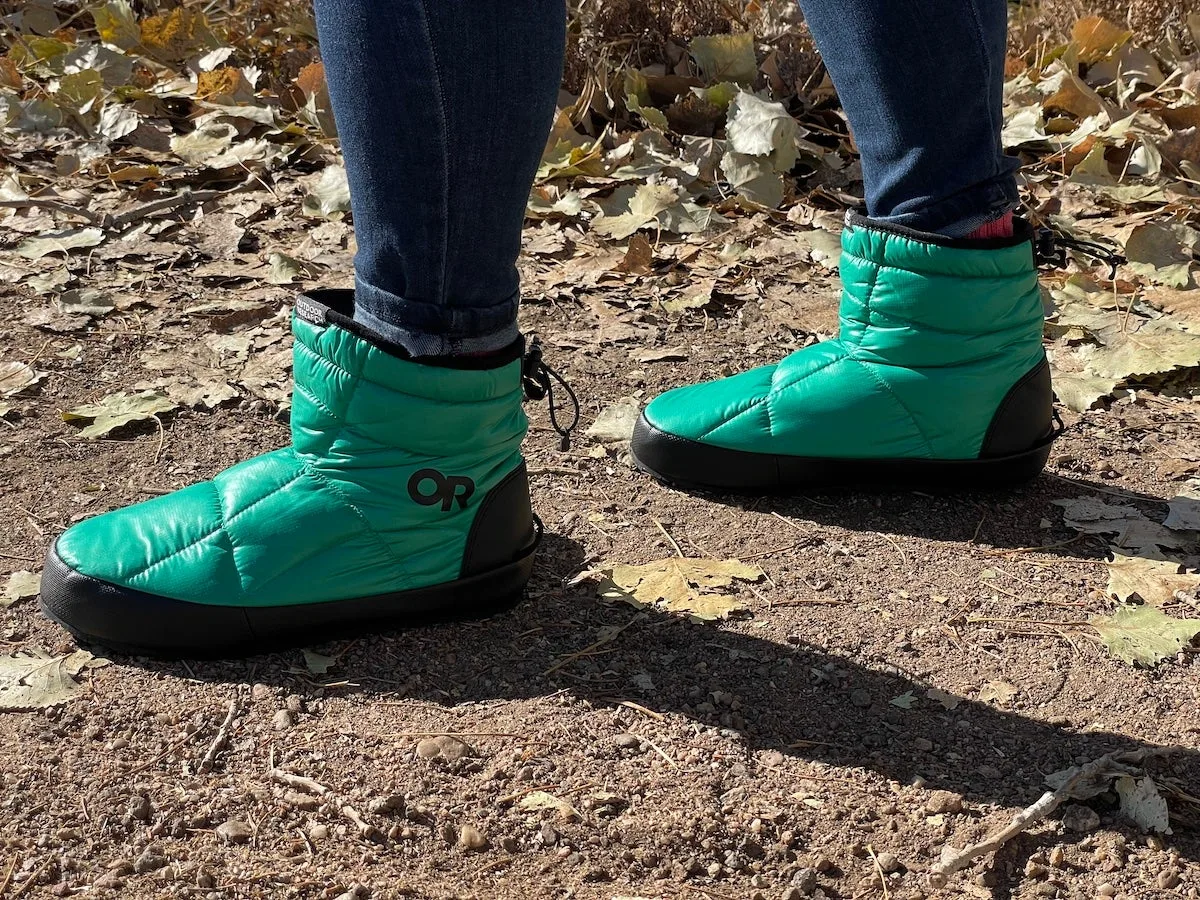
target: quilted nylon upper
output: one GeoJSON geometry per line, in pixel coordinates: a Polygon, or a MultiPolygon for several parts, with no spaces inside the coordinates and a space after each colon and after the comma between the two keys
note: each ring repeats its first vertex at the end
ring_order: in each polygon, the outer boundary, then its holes
{"type": "Polygon", "coordinates": [[[731,377],[672,390],[651,401],[644,413],[650,424],[662,431],[727,449],[808,457],[969,459],[978,457],[987,429],[1002,399],[1015,383],[1042,360],[1042,309],[1030,243],[996,249],[948,247],[898,233],[848,224],[842,233],[840,329],[838,338],[798,350],[777,364],[758,368],[731,377]]]}
{"type": "MultiPolygon", "coordinates": [[[[432,367],[396,358],[336,325],[316,325],[294,317],[292,446],[238,464],[205,483],[80,522],[57,540],[58,556],[79,572],[115,584],[174,599],[222,605],[273,606],[366,596],[426,586],[459,578],[469,528],[486,493],[520,463],[519,447],[528,425],[521,408],[520,361],[493,370],[471,371],[432,367]],[[474,486],[465,506],[415,503],[407,487],[415,472],[431,468],[446,476],[469,478],[474,486]]],[[[436,484],[426,481],[420,492],[432,492],[436,484]]]]}

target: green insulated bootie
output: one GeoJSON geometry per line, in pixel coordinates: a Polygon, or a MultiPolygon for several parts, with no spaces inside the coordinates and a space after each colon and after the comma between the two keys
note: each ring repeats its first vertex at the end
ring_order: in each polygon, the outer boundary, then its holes
{"type": "Polygon", "coordinates": [[[220,655],[243,652],[422,619],[487,614],[517,601],[529,577],[540,528],[531,512],[527,475],[519,447],[528,425],[522,409],[522,342],[493,358],[415,361],[353,323],[350,291],[320,291],[298,298],[294,318],[294,392],[290,447],[249,460],[185,490],[83,521],[62,533],[49,550],[42,582],[42,611],[83,640],[158,655],[220,655]]]}
{"type": "Polygon", "coordinates": [[[826,487],[962,488],[1012,484],[1032,478],[1043,469],[1055,432],[1049,369],[1042,347],[1043,312],[1038,290],[1031,229],[1020,221],[1013,239],[968,242],[886,226],[850,215],[842,235],[840,337],[796,351],[776,365],[757,368],[732,377],[669,391],[648,404],[635,429],[632,451],[639,468],[671,484],[737,491],[766,492],[826,487]]]}

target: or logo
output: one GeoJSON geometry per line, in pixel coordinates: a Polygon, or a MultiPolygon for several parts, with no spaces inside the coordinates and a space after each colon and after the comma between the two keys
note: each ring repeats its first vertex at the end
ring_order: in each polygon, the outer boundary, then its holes
{"type": "Polygon", "coordinates": [[[446,476],[435,469],[427,468],[415,472],[409,480],[407,488],[412,499],[419,504],[429,507],[440,502],[444,512],[450,511],[455,500],[461,509],[465,509],[475,489],[474,480],[464,476],[446,476]],[[432,486],[432,491],[427,490],[432,486]]]}

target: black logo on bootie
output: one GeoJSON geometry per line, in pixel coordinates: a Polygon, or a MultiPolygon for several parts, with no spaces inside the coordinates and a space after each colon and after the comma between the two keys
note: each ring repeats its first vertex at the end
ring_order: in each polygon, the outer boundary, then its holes
{"type": "Polygon", "coordinates": [[[460,509],[466,509],[467,504],[475,489],[474,480],[464,476],[446,476],[435,469],[427,468],[415,472],[408,482],[407,489],[412,499],[420,505],[431,506],[440,502],[444,512],[450,511],[454,501],[458,502],[460,509]],[[425,482],[432,482],[434,488],[431,493],[423,492],[422,488],[425,482]]]}

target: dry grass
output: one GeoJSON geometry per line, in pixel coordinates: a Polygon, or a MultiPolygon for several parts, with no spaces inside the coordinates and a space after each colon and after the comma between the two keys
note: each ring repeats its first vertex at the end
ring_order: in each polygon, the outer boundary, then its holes
{"type": "Polygon", "coordinates": [[[571,5],[571,27],[569,33],[564,85],[570,91],[577,92],[598,59],[607,58],[638,67],[668,62],[670,44],[685,46],[692,37],[730,32],[742,4],[723,0],[575,0],[571,5]]]}

